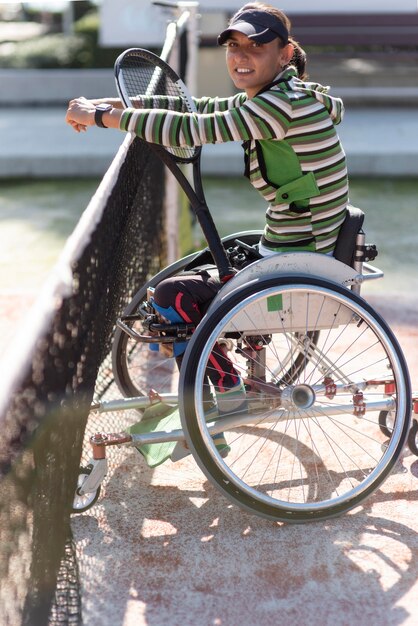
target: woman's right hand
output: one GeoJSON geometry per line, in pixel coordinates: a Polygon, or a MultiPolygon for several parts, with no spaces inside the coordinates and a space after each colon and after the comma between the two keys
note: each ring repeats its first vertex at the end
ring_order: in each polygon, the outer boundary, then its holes
{"type": "MultiPolygon", "coordinates": [[[[107,104],[111,104],[114,108],[121,109],[123,108],[123,104],[119,98],[102,98],[88,99],[83,97],[82,99],[84,103],[88,103],[94,107],[100,104],[106,103],[107,104]]],[[[66,122],[78,133],[87,131],[88,124],[84,124],[74,120],[69,116],[67,110],[66,122]]],[[[74,101],[73,99],[69,104],[69,109],[74,101]]]]}
{"type": "Polygon", "coordinates": [[[76,132],[85,131],[87,130],[87,126],[91,126],[95,125],[95,115],[96,107],[91,101],[83,97],[79,97],[70,101],[66,115],[66,121],[76,132]]]}

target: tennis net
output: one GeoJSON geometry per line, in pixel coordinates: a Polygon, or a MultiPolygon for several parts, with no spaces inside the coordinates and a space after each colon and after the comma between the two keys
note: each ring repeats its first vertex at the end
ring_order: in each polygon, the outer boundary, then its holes
{"type": "MultiPolygon", "coordinates": [[[[71,507],[75,490],[90,406],[93,398],[104,394],[113,384],[110,357],[111,344],[116,320],[139,287],[166,262],[166,240],[164,222],[165,175],[162,164],[144,142],[127,136],[96,193],[67,242],[59,261],[39,296],[4,363],[0,396],[0,419],[2,434],[0,445],[0,621],[3,626],[73,624],[81,624],[80,580],[70,522],[71,507]]],[[[181,37],[181,45],[187,45],[187,38],[181,37]]]]}

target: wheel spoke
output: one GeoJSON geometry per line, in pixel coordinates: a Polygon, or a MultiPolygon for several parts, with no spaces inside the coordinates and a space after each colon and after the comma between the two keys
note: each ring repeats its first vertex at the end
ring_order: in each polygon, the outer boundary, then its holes
{"type": "MultiPolygon", "coordinates": [[[[348,290],[323,280],[302,278],[294,281],[267,279],[225,299],[197,329],[185,363],[183,398],[181,406],[198,463],[206,474],[229,498],[248,509],[269,518],[301,520],[326,517],[350,509],[379,486],[392,468],[394,456],[399,455],[408,432],[409,384],[405,362],[397,343],[384,321],[360,298],[348,290]],[[247,383],[248,416],[244,425],[232,427],[224,433],[231,452],[222,459],[208,437],[202,404],[205,375],[211,376],[209,358],[214,345],[222,337],[229,339],[234,369],[247,383]],[[385,406],[393,406],[393,430],[387,446],[379,421],[379,415],[385,406]],[[382,370],[394,380],[394,405],[388,405],[382,370]]],[[[210,392],[217,396],[211,382],[210,392]]]]}

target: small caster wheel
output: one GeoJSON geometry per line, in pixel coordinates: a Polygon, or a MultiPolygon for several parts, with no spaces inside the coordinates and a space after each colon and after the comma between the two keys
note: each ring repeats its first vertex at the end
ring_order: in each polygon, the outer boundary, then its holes
{"type": "Polygon", "coordinates": [[[418,456],[418,421],[414,419],[412,421],[412,425],[409,432],[408,437],[408,445],[410,449],[410,450],[414,455],[418,456]]]}
{"type": "Polygon", "coordinates": [[[100,492],[100,486],[93,492],[82,494],[80,493],[80,489],[84,482],[91,472],[91,468],[87,467],[88,468],[80,467],[79,474],[77,482],[77,486],[74,497],[73,502],[72,509],[72,513],[81,513],[86,511],[94,505],[98,499],[100,492]]]}
{"type": "Polygon", "coordinates": [[[383,435],[389,438],[392,436],[393,428],[393,424],[391,418],[391,411],[381,411],[379,414],[378,421],[380,429],[383,435]]]}

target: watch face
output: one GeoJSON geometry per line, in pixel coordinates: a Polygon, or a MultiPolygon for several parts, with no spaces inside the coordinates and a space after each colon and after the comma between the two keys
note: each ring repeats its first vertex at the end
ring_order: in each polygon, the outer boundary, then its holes
{"type": "Polygon", "coordinates": [[[109,111],[112,107],[112,105],[108,104],[100,104],[95,108],[98,109],[100,111],[104,112],[109,111]]]}

